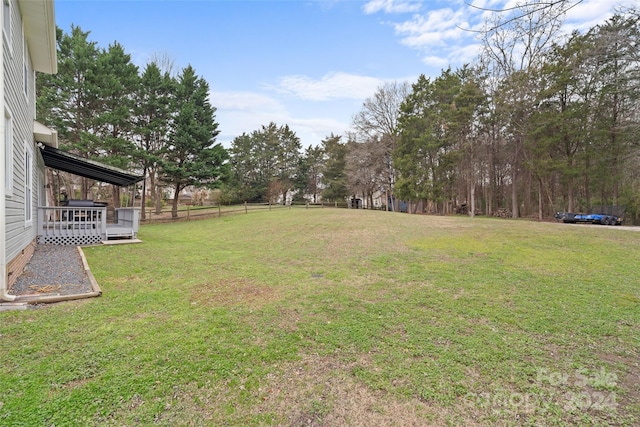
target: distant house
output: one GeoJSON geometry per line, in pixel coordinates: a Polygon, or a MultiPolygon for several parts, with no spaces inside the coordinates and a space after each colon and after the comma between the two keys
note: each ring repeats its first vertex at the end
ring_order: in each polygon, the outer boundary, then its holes
{"type": "Polygon", "coordinates": [[[106,222],[106,208],[102,206],[80,204],[75,207],[47,207],[45,166],[118,186],[127,186],[140,181],[142,177],[57,150],[57,132],[35,121],[36,109],[35,78],[37,72],[52,74],[57,72],[56,31],[53,0],[2,0],[2,50],[0,57],[0,109],[5,117],[0,122],[0,139],[4,148],[0,151],[0,162],[5,166],[0,178],[0,234],[0,267],[0,301],[10,301],[16,298],[7,292],[31,257],[38,242],[54,244],[85,244],[107,239],[111,236],[135,236],[138,224],[137,212],[132,209],[122,211],[117,223],[108,228],[106,222]]]}

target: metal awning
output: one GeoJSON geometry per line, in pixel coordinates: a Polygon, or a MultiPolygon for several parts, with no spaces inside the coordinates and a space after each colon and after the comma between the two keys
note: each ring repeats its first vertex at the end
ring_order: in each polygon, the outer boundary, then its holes
{"type": "Polygon", "coordinates": [[[64,152],[56,148],[43,144],[39,144],[40,149],[44,162],[45,166],[62,171],[67,172],[87,178],[93,179],[97,181],[104,182],[123,187],[131,185],[144,179],[144,176],[134,175],[124,170],[103,164],[99,162],[80,157],[69,153],[64,152]]]}

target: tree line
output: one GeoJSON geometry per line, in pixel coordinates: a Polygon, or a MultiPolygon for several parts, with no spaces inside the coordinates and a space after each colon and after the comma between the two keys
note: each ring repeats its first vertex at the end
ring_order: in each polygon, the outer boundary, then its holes
{"type": "MultiPolygon", "coordinates": [[[[209,85],[190,65],[175,73],[172,62],[165,57],[155,58],[141,71],[133,64],[130,57],[119,43],[115,42],[104,49],[88,39],[89,33],[76,26],[72,26],[70,35],[57,28],[58,73],[54,75],[39,75],[37,81],[37,119],[58,131],[62,149],[122,169],[142,171],[150,184],[151,203],[159,210],[165,186],[170,186],[174,191],[172,215],[177,218],[178,196],[180,191],[189,186],[214,188],[220,185],[228,175],[228,152],[215,140],[219,132],[215,116],[216,108],[209,102],[209,85]]],[[[80,196],[87,199],[94,182],[82,178],[80,196]]],[[[119,206],[120,200],[119,187],[112,185],[114,206],[119,206]]],[[[144,206],[147,191],[142,191],[142,202],[144,206]]]]}
{"type": "Polygon", "coordinates": [[[563,4],[557,1],[549,7],[520,14],[519,19],[488,22],[489,30],[483,32],[483,52],[478,62],[455,70],[447,69],[434,79],[421,75],[407,92],[401,85],[386,85],[364,103],[362,111],[354,116],[354,133],[348,157],[359,165],[349,175],[350,191],[367,197],[372,191],[393,193],[396,198],[408,201],[412,212],[449,213],[464,204],[472,215],[476,212],[491,214],[499,210],[508,210],[510,216],[549,217],[558,210],[587,211],[596,205],[626,205],[629,217],[637,217],[640,203],[640,108],[639,16],[635,10],[620,13],[583,34],[576,31],[565,37],[558,36],[562,17],[552,9],[563,4]]]}
{"type": "Polygon", "coordinates": [[[620,13],[586,32],[560,37],[561,13],[553,8],[567,5],[559,0],[546,8],[519,9],[517,20],[497,13],[481,34],[483,50],[477,62],[455,69],[444,69],[438,77],[419,76],[415,82],[388,82],[381,85],[352,118],[352,131],[344,135],[329,135],[317,144],[303,148],[297,135],[285,124],[270,123],[235,138],[227,150],[215,142],[219,127],[208,97],[208,84],[189,66],[176,73],[167,58],[155,58],[140,72],[117,42],[102,50],[88,40],[88,33],[74,26],[69,36],[58,29],[59,74],[38,77],[38,118],[58,130],[65,149],[121,167],[139,169],[147,175],[153,204],[160,204],[162,187],[172,187],[176,204],[180,190],[188,186],[219,188],[224,202],[259,201],[281,203],[298,199],[313,202],[361,197],[366,205],[398,210],[402,200],[411,212],[452,213],[463,204],[471,214],[507,211],[509,216],[550,217],[556,210],[588,210],[595,205],[626,205],[630,216],[636,216],[640,199],[639,97],[640,93],[639,16],[635,9],[620,13]]]}

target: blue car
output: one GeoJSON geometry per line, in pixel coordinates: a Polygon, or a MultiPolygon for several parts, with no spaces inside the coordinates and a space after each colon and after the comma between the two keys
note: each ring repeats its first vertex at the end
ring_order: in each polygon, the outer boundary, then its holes
{"type": "Polygon", "coordinates": [[[601,214],[588,214],[565,212],[557,212],[554,216],[556,220],[565,223],[585,223],[590,224],[613,225],[622,225],[622,218],[615,215],[601,214]]]}

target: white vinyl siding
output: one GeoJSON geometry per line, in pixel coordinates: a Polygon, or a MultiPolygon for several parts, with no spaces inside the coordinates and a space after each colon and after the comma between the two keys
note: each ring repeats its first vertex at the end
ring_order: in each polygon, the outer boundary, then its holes
{"type": "Polygon", "coordinates": [[[33,217],[33,200],[34,202],[33,193],[33,157],[31,145],[25,141],[24,167],[25,173],[24,203],[25,221],[25,226],[31,225],[33,217]]]}
{"type": "Polygon", "coordinates": [[[24,33],[24,30],[22,30],[23,50],[22,48],[23,53],[22,57],[23,63],[23,87],[25,98],[28,100],[30,93],[29,88],[30,84],[30,80],[29,76],[30,68],[29,64],[30,62],[26,40],[24,33]]]}
{"type": "Polygon", "coordinates": [[[12,120],[10,113],[5,110],[4,118],[5,140],[4,139],[5,153],[5,193],[7,196],[11,196],[13,192],[13,165],[14,161],[13,152],[13,143],[12,120]]]}
{"type": "Polygon", "coordinates": [[[3,4],[3,37],[10,51],[11,50],[12,36],[11,14],[12,6],[10,0],[2,0],[3,4]]]}
{"type": "MultiPolygon", "coordinates": [[[[11,36],[4,36],[3,53],[5,120],[9,113],[12,145],[5,150],[11,150],[12,178],[12,195],[5,197],[5,243],[6,247],[5,262],[12,260],[31,242],[36,238],[37,228],[36,192],[39,185],[39,174],[35,167],[40,163],[36,158],[39,154],[35,145],[33,131],[35,112],[35,75],[32,71],[30,52],[26,43],[27,37],[22,33],[23,27],[22,18],[15,0],[9,0],[11,13],[9,24],[4,23],[4,28],[11,28],[11,36]],[[29,161],[26,153],[30,153],[29,161]],[[24,96],[27,90],[29,96],[24,96]]],[[[6,12],[5,0],[1,0],[3,4],[6,12]]]]}

